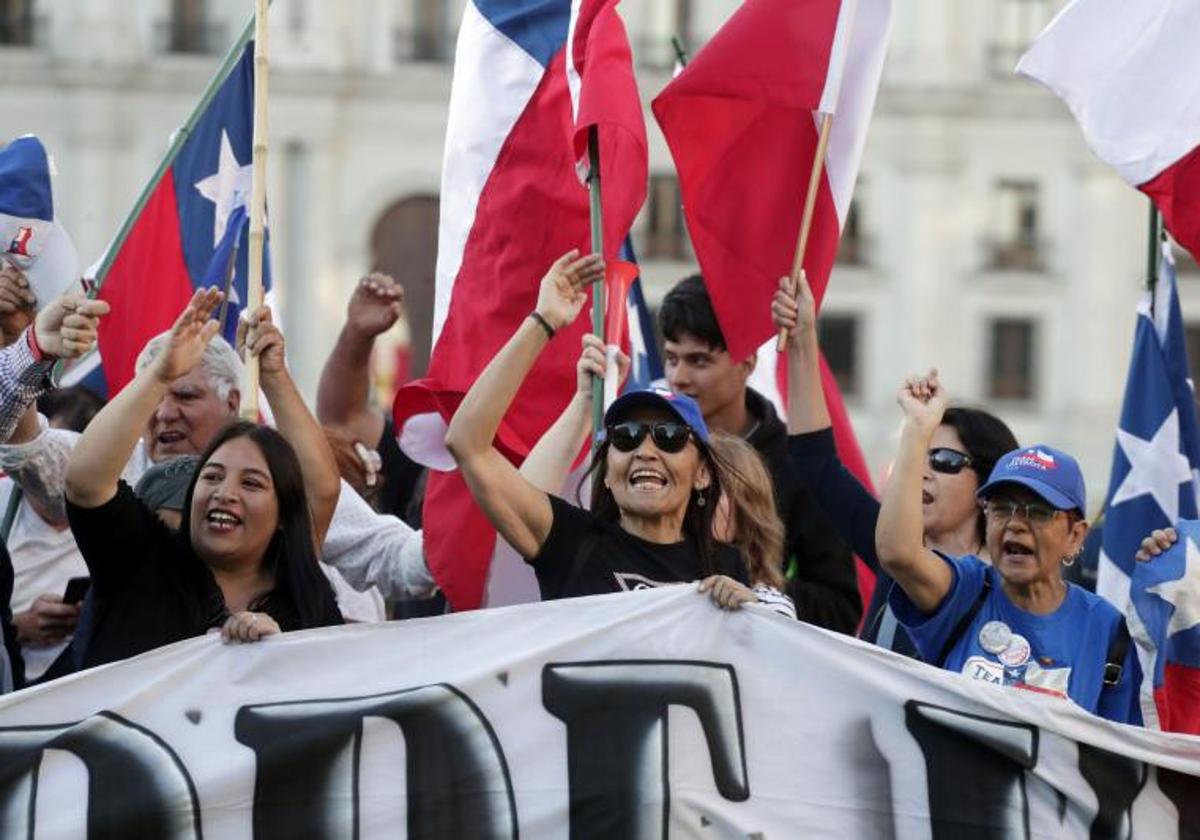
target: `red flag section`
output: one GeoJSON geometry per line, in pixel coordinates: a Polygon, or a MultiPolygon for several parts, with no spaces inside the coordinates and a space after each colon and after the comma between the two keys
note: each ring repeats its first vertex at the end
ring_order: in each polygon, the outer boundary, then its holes
{"type": "MultiPolygon", "coordinates": [[[[813,113],[822,99],[840,6],[836,0],[748,0],[653,102],[653,110],[666,138],[678,170],[688,229],[727,344],[735,359],[749,356],[773,331],[768,307],[780,277],[790,273],[818,135],[813,113]]],[[[835,258],[840,226],[827,179],[822,178],[805,264],[809,280],[819,303],[835,258]]]]}
{"type": "Polygon", "coordinates": [[[1139,186],[1140,190],[1152,199],[1162,214],[1165,227],[1182,247],[1189,251],[1196,260],[1200,262],[1200,144],[1195,149],[1151,180],[1139,186]]]}

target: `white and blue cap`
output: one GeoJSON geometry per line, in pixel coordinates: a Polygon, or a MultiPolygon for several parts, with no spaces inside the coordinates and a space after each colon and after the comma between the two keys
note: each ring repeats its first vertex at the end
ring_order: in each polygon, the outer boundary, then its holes
{"type": "Polygon", "coordinates": [[[54,217],[49,156],[38,137],[26,134],[0,148],[0,258],[12,263],[23,271],[41,308],[78,281],[78,256],[70,237],[54,217]]]}
{"type": "Polygon", "coordinates": [[[1025,447],[1007,453],[997,462],[987,481],[977,492],[977,498],[986,499],[1000,486],[1007,484],[1016,484],[1026,487],[1057,509],[1086,511],[1086,497],[1083,476],[1076,459],[1063,451],[1043,444],[1025,447]]]}
{"type": "MultiPolygon", "coordinates": [[[[606,427],[619,423],[628,418],[631,412],[639,408],[653,408],[666,410],[688,426],[700,441],[707,444],[709,440],[709,433],[702,414],[697,402],[689,396],[672,392],[666,389],[655,388],[630,390],[613,401],[605,413],[604,422],[606,427]]],[[[598,440],[603,441],[606,435],[605,430],[600,430],[598,440]]]]}

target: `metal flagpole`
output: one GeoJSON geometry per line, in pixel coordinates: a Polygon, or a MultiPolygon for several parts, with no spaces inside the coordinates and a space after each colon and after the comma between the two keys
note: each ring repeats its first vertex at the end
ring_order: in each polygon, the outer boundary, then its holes
{"type": "Polygon", "coordinates": [[[1162,216],[1156,205],[1151,200],[1150,205],[1148,240],[1147,267],[1147,288],[1150,293],[1150,304],[1152,318],[1154,313],[1156,287],[1158,282],[1161,257],[1161,244],[1163,237],[1162,216]]]}
{"type": "MultiPolygon", "coordinates": [[[[268,55],[267,32],[269,0],[255,0],[254,98],[252,154],[252,183],[250,199],[250,216],[248,240],[248,288],[246,312],[253,313],[262,305],[263,297],[262,271],[265,233],[266,173],[268,150],[267,108],[268,104],[268,55]]],[[[246,354],[246,384],[242,393],[241,416],[254,422],[258,418],[259,358],[246,354]]]]}
{"type": "MultiPolygon", "coordinates": [[[[599,141],[597,125],[589,125],[588,144],[589,168],[587,180],[590,204],[591,247],[594,254],[603,254],[603,235],[599,141]]],[[[593,285],[592,332],[603,340],[605,336],[605,284],[604,279],[593,285]]],[[[603,427],[604,405],[602,378],[594,376],[592,382],[592,432],[593,448],[598,445],[597,436],[603,427]]]]}

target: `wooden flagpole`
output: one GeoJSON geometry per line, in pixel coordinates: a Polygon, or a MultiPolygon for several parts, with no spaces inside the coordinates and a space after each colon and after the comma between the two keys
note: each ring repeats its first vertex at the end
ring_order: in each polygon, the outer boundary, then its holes
{"type": "MultiPolygon", "coordinates": [[[[254,97],[252,150],[252,182],[250,200],[250,218],[248,240],[248,271],[246,313],[253,313],[263,304],[263,284],[262,277],[265,236],[266,176],[268,149],[268,55],[267,32],[269,0],[255,0],[254,97]]],[[[256,422],[259,412],[259,359],[246,354],[246,383],[242,392],[241,417],[256,422]]]]}
{"type": "MultiPolygon", "coordinates": [[[[599,140],[597,126],[593,124],[589,128],[588,140],[589,170],[587,179],[590,205],[590,228],[592,253],[603,254],[603,234],[599,140]]],[[[603,380],[595,375],[592,381],[592,434],[593,448],[598,445],[597,436],[603,427],[604,405],[604,391],[603,380]]],[[[592,332],[604,341],[605,337],[605,280],[593,285],[592,318],[592,332]]]]}
{"type": "MultiPolygon", "coordinates": [[[[815,209],[815,204],[825,163],[826,152],[832,124],[833,114],[821,113],[818,141],[811,170],[791,276],[792,295],[797,293],[815,209]]],[[[788,341],[788,332],[786,328],[780,328],[777,340],[777,353],[786,350],[788,341]]]]}

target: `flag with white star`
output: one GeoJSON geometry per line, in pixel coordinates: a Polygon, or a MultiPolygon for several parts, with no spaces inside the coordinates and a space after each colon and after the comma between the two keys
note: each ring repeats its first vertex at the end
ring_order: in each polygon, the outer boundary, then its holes
{"type": "MultiPolygon", "coordinates": [[[[247,297],[248,259],[248,207],[250,193],[253,121],[253,41],[238,47],[224,66],[222,74],[186,123],[165,162],[103,261],[95,279],[100,286],[99,296],[112,304],[112,313],[100,327],[99,348],[109,394],[116,393],[132,377],[135,358],[149,338],[169,328],[196,288],[215,285],[227,292],[227,306],[223,308],[226,338],[233,338],[238,313],[247,297]]],[[[270,289],[269,256],[264,254],[264,290],[270,289]]]]}
{"type": "MultiPolygon", "coordinates": [[[[1200,518],[1197,490],[1200,464],[1200,433],[1192,384],[1190,379],[1183,321],[1176,288],[1174,265],[1168,247],[1164,246],[1159,280],[1155,289],[1152,309],[1149,293],[1140,302],[1133,351],[1114,451],[1096,590],[1129,616],[1131,633],[1140,636],[1140,606],[1162,597],[1138,588],[1134,557],[1142,540],[1156,529],[1200,518]]],[[[1143,672],[1151,673],[1149,661],[1143,661],[1143,672]]]]}

